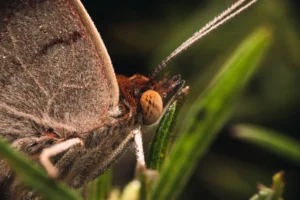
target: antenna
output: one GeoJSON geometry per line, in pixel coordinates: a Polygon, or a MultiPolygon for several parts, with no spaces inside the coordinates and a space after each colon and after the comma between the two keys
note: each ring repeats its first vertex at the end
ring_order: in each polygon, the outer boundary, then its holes
{"type": "Polygon", "coordinates": [[[219,15],[214,18],[213,20],[208,23],[202,28],[187,40],[183,43],[176,49],[167,57],[151,72],[149,76],[150,78],[154,78],[160,71],[166,67],[166,66],[172,59],[185,50],[198,40],[200,39],[209,33],[213,30],[217,28],[236,16],[256,2],[259,0],[252,0],[248,2],[246,1],[248,0],[239,0],[233,4],[219,15]]]}

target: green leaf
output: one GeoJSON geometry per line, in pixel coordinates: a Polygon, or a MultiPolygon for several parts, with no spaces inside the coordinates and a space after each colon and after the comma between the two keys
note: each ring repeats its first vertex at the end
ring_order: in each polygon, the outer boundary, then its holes
{"type": "Polygon", "coordinates": [[[45,172],[39,167],[34,163],[28,160],[25,155],[22,155],[22,153],[17,152],[13,149],[0,137],[0,156],[5,160],[6,160],[9,165],[14,171],[21,179],[24,183],[26,185],[34,189],[46,199],[51,200],[55,199],[56,200],[79,200],[80,198],[78,194],[73,190],[71,190],[65,185],[51,179],[49,179],[45,172]]]}
{"type": "Polygon", "coordinates": [[[183,123],[185,125],[179,133],[182,133],[171,150],[169,159],[166,160],[161,172],[160,179],[154,187],[151,194],[151,199],[161,200],[175,198],[179,195],[192,173],[198,161],[204,154],[207,150],[215,137],[217,132],[229,117],[233,108],[234,102],[239,94],[254,72],[257,68],[271,42],[271,34],[269,30],[261,28],[244,41],[233,54],[212,82],[210,86],[196,100],[192,105],[183,123]]]}
{"type": "Polygon", "coordinates": [[[160,122],[159,127],[156,132],[155,136],[153,138],[151,143],[147,161],[147,167],[151,169],[159,170],[166,156],[170,143],[171,135],[172,131],[170,131],[171,126],[172,126],[176,109],[176,103],[173,103],[168,109],[160,122]]]}
{"type": "Polygon", "coordinates": [[[280,200],[282,199],[281,195],[282,196],[285,184],[283,180],[284,171],[283,173],[282,171],[277,173],[273,176],[272,181],[273,181],[272,185],[272,189],[274,192],[273,199],[276,200],[280,200]]]}
{"type": "Polygon", "coordinates": [[[267,129],[258,126],[242,124],[234,126],[234,132],[233,136],[241,140],[251,143],[275,153],[300,164],[300,143],[291,138],[288,137],[281,133],[280,133],[267,129]]]}
{"type": "Polygon", "coordinates": [[[107,197],[110,191],[111,187],[111,180],[112,174],[111,170],[109,170],[107,171],[96,179],[90,183],[88,185],[87,199],[90,200],[103,200],[107,199],[107,197]]]}
{"type": "Polygon", "coordinates": [[[173,135],[174,128],[176,123],[177,116],[186,98],[188,90],[187,88],[177,99],[174,103],[170,105],[161,120],[154,136],[150,145],[150,148],[147,159],[147,167],[149,168],[148,173],[138,177],[142,184],[140,194],[140,199],[147,199],[150,189],[151,191],[152,185],[156,182],[158,178],[156,173],[153,174],[151,171],[152,169],[158,171],[160,170],[163,163],[166,158],[170,148],[171,142],[173,135]]]}

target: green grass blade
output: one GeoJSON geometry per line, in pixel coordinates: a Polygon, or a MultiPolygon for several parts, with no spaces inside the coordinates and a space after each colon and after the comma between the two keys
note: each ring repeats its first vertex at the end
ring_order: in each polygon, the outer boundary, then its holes
{"type": "Polygon", "coordinates": [[[67,186],[64,185],[48,178],[45,172],[39,167],[35,164],[30,161],[24,156],[20,153],[12,149],[4,140],[0,138],[0,155],[2,159],[6,160],[9,165],[14,171],[21,179],[24,183],[26,185],[32,188],[38,192],[38,193],[43,195],[44,199],[53,200],[53,199],[58,200],[79,200],[80,198],[78,194],[73,190],[68,189],[67,186]]]}
{"type": "Polygon", "coordinates": [[[212,83],[202,95],[198,97],[189,110],[189,114],[183,122],[186,128],[181,129],[180,136],[171,150],[169,159],[166,160],[161,172],[160,179],[154,187],[151,194],[151,199],[161,200],[170,199],[179,195],[192,173],[200,157],[204,154],[215,137],[217,132],[228,118],[233,108],[233,104],[237,96],[248,81],[262,59],[271,42],[271,35],[268,30],[261,28],[254,33],[241,44],[221,70],[212,83]]]}
{"type": "MultiPolygon", "coordinates": [[[[150,148],[147,159],[147,167],[154,170],[159,171],[163,163],[166,158],[170,148],[171,142],[173,135],[174,128],[176,123],[177,116],[186,98],[187,91],[181,94],[177,101],[170,105],[161,120],[154,136],[150,145],[150,148]]],[[[152,175],[148,174],[140,177],[141,184],[140,198],[141,200],[148,199],[149,195],[149,191],[151,190],[153,184],[155,184],[157,177],[154,173],[152,177],[152,175]]]]}
{"type": "Polygon", "coordinates": [[[168,149],[170,145],[171,133],[170,129],[173,123],[175,113],[176,109],[176,103],[173,103],[168,109],[162,119],[157,130],[155,135],[152,140],[147,160],[147,167],[151,169],[159,170],[166,156],[168,149]]]}
{"type": "Polygon", "coordinates": [[[90,183],[88,185],[87,199],[90,200],[103,200],[107,199],[109,193],[111,188],[111,181],[112,173],[110,169],[90,183]]]}
{"type": "Polygon", "coordinates": [[[300,142],[298,142],[293,139],[288,137],[283,134],[267,129],[258,126],[241,124],[242,125],[238,125],[234,126],[234,131],[233,136],[241,140],[243,140],[247,142],[252,143],[260,147],[268,150],[291,160],[300,164],[300,142]]]}

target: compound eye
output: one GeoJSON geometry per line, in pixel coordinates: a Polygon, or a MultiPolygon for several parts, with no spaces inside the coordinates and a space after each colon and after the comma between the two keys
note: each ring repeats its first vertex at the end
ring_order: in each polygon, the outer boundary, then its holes
{"type": "Polygon", "coordinates": [[[144,124],[147,125],[153,124],[155,122],[159,119],[163,111],[163,102],[161,97],[156,91],[152,90],[148,90],[142,94],[140,101],[141,106],[143,114],[144,120],[144,124]]]}

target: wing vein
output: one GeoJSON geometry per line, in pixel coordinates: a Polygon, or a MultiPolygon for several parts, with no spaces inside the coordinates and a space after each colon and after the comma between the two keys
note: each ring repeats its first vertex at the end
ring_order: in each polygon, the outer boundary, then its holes
{"type": "MultiPolygon", "coordinates": [[[[33,79],[33,80],[43,93],[48,97],[49,97],[49,93],[42,85],[37,79],[28,69],[26,65],[23,61],[22,58],[19,57],[17,53],[16,55],[14,55],[15,58],[19,63],[25,72],[29,77],[33,79]]],[[[10,34],[8,34],[11,40],[15,51],[13,52],[18,52],[16,41],[17,41],[13,34],[13,32],[11,28],[7,24],[7,29],[9,33],[10,34]]],[[[11,55],[10,53],[9,55],[11,55]]]]}

